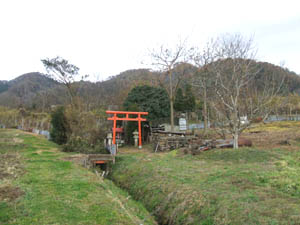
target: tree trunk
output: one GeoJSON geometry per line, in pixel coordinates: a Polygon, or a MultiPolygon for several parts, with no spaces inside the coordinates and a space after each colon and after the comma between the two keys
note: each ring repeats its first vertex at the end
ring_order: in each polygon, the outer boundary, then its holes
{"type": "Polygon", "coordinates": [[[238,131],[240,121],[239,120],[240,118],[238,116],[237,104],[235,104],[234,107],[234,114],[232,124],[233,122],[233,147],[234,149],[238,149],[238,138],[239,134],[238,131]]]}
{"type": "Polygon", "coordinates": [[[238,132],[235,132],[233,136],[233,147],[234,149],[238,149],[239,145],[238,147],[238,135],[239,137],[238,132]]]}
{"type": "Polygon", "coordinates": [[[174,111],[173,104],[173,100],[171,97],[170,102],[170,115],[171,113],[170,117],[171,121],[170,120],[171,124],[171,130],[173,133],[174,129],[174,111]]]}
{"type": "Polygon", "coordinates": [[[208,132],[207,131],[208,125],[207,110],[207,94],[206,87],[204,87],[203,99],[204,99],[203,111],[204,127],[204,133],[208,132]]]}
{"type": "Polygon", "coordinates": [[[172,75],[171,68],[169,68],[168,73],[169,78],[169,82],[170,94],[169,93],[170,101],[170,112],[171,116],[170,114],[171,124],[171,130],[173,133],[174,129],[174,109],[173,105],[174,103],[173,90],[172,79],[172,75]]]}

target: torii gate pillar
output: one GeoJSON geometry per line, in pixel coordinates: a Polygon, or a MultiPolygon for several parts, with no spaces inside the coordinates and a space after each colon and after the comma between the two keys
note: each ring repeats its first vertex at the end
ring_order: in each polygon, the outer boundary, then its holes
{"type": "Polygon", "coordinates": [[[109,117],[108,120],[112,120],[113,122],[113,144],[116,144],[116,121],[120,120],[123,121],[137,121],[138,123],[139,142],[139,149],[143,148],[142,147],[141,128],[141,123],[142,121],[146,121],[146,119],[141,117],[141,115],[148,115],[148,112],[137,112],[119,111],[106,111],[106,114],[113,114],[113,117],[109,117]],[[129,118],[129,115],[137,115],[137,117],[135,118],[129,118]],[[117,115],[126,115],[126,117],[124,118],[117,117],[117,115]]]}

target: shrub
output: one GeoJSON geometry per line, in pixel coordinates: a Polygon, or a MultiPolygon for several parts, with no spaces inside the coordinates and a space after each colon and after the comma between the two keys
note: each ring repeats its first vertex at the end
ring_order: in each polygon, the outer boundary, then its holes
{"type": "Polygon", "coordinates": [[[51,121],[52,129],[50,134],[53,141],[59,144],[64,144],[62,150],[66,152],[96,153],[102,153],[106,152],[103,145],[103,140],[105,137],[105,127],[101,122],[100,124],[101,119],[98,115],[90,111],[86,111],[79,107],[77,108],[70,105],[64,108],[62,107],[57,108],[51,115],[52,119],[51,121]]]}
{"type": "Polygon", "coordinates": [[[61,145],[66,143],[68,139],[68,133],[69,129],[68,128],[68,124],[66,118],[64,114],[64,107],[58,107],[52,112],[51,117],[51,122],[52,128],[50,132],[51,140],[56,143],[61,145]]]}
{"type": "Polygon", "coordinates": [[[104,148],[103,143],[102,141],[98,141],[98,142],[94,144],[90,144],[87,140],[82,138],[78,136],[71,136],[66,144],[64,144],[62,150],[65,152],[76,152],[88,154],[91,153],[100,153],[104,154],[108,153],[106,149],[104,148]]]}

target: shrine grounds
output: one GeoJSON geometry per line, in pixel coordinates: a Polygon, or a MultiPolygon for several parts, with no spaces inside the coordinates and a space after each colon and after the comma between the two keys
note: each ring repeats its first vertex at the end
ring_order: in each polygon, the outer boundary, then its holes
{"type": "Polygon", "coordinates": [[[204,152],[197,156],[185,155],[180,149],[164,153],[153,153],[152,146],[144,146],[143,151],[130,147],[120,148],[116,161],[112,167],[108,179],[104,179],[98,176],[94,169],[87,169],[75,162],[64,160],[75,154],[60,152],[58,146],[41,137],[15,130],[0,130],[0,224],[158,224],[284,224],[300,224],[300,122],[276,122],[268,124],[259,124],[245,132],[242,136],[251,139],[254,147],[235,149],[215,149],[204,152]]]}

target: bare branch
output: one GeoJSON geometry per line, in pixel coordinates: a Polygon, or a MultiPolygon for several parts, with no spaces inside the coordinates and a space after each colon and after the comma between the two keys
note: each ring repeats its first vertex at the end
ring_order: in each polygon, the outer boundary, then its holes
{"type": "Polygon", "coordinates": [[[187,62],[188,57],[187,56],[190,50],[187,50],[185,42],[181,42],[174,48],[169,48],[162,45],[158,50],[153,50],[150,54],[152,61],[151,65],[161,73],[159,80],[160,86],[164,88],[167,92],[169,97],[170,102],[171,116],[171,129],[174,130],[174,112],[173,105],[175,98],[175,94],[178,87],[184,74],[176,75],[174,73],[177,68],[181,66],[182,63],[187,62]]]}

